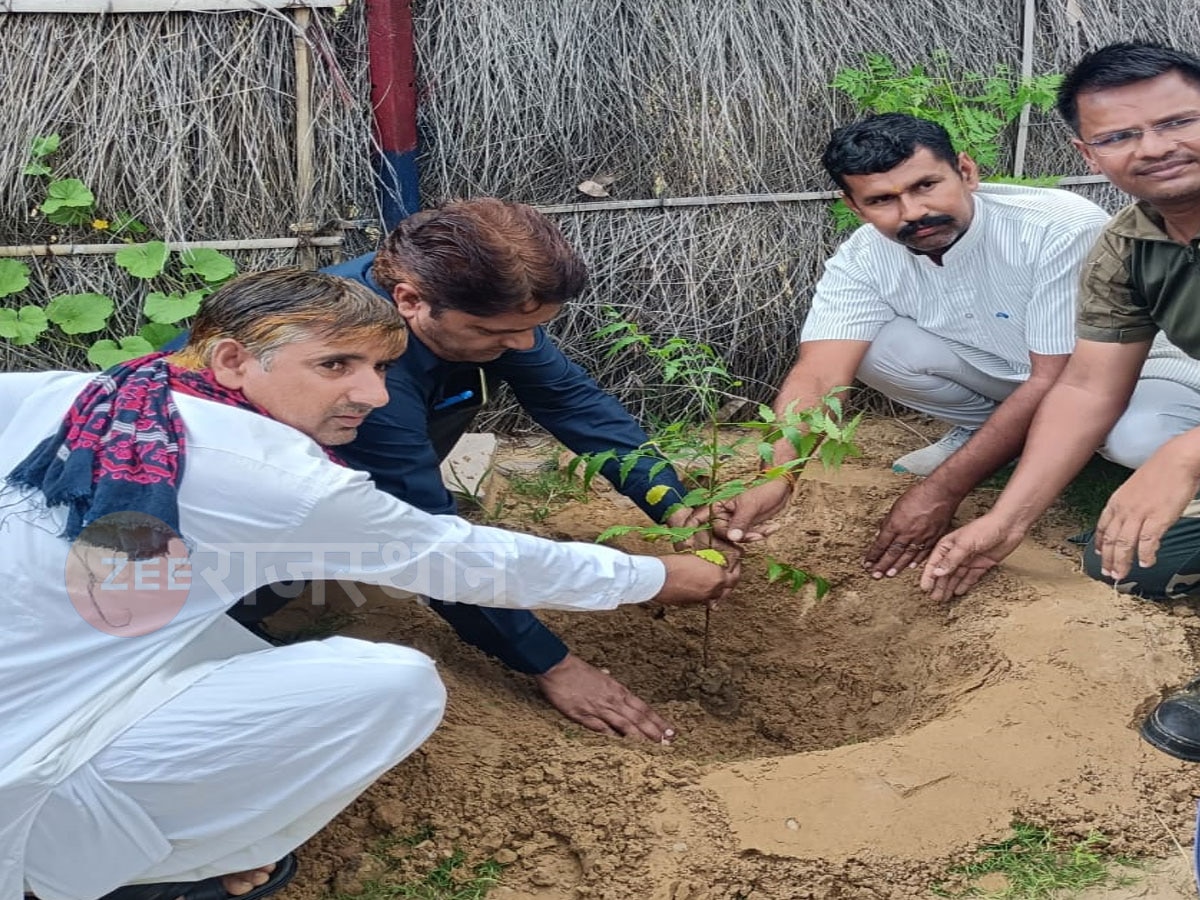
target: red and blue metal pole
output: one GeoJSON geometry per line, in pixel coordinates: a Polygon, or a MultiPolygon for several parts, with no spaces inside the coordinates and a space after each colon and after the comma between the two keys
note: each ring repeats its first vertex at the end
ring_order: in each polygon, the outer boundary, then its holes
{"type": "Polygon", "coordinates": [[[379,153],[377,172],[381,206],[385,227],[389,232],[402,219],[420,209],[417,164],[417,97],[411,0],[367,0],[366,9],[371,95],[379,153]]]}

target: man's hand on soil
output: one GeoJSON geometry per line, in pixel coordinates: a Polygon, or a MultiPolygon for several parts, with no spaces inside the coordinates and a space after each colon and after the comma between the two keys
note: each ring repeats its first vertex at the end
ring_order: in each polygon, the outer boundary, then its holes
{"type": "Polygon", "coordinates": [[[671,725],[646,704],[610,675],[570,653],[562,661],[546,672],[535,677],[544,696],[563,715],[591,730],[610,735],[638,738],[658,742],[670,741],[675,733],[671,725]]]}
{"type": "Polygon", "coordinates": [[[1023,537],[1022,531],[990,514],[979,518],[965,526],[946,535],[938,541],[924,568],[920,581],[921,589],[931,593],[933,600],[942,601],[963,595],[988,572],[1015,549],[1023,537]]]}
{"type": "Polygon", "coordinates": [[[905,568],[916,567],[929,556],[938,540],[947,530],[959,502],[959,497],[949,496],[927,480],[913,486],[898,499],[882,522],[874,541],[864,556],[864,566],[870,570],[873,578],[893,577],[905,568]]]}
{"type": "Polygon", "coordinates": [[[740,560],[734,559],[725,566],[721,566],[691,554],[677,554],[660,558],[666,569],[666,577],[662,589],[653,599],[666,605],[688,605],[705,603],[714,608],[736,587],[741,575],[740,560]]]}

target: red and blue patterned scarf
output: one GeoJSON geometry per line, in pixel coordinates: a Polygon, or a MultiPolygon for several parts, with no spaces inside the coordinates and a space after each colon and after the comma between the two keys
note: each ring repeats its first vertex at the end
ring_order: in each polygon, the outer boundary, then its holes
{"type": "Polygon", "coordinates": [[[166,353],[155,353],[114,366],[94,378],[74,401],[57,433],[43,440],[8,476],[8,484],[42,491],[47,507],[68,506],[68,515],[63,537],[72,540],[99,519],[118,523],[115,528],[104,528],[99,542],[89,530],[89,541],[143,555],[157,555],[172,535],[179,535],[178,488],[183,474],[186,446],[183,423],[171,395],[175,391],[268,415],[239,392],[219,386],[209,369],[192,371],[169,364],[166,353]]]}

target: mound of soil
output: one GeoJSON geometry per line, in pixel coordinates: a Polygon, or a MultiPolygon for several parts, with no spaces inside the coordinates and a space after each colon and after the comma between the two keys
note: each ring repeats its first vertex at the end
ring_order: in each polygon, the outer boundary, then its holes
{"type": "MultiPolygon", "coordinates": [[[[271,624],[283,632],[335,612],[344,634],[413,645],[437,659],[451,696],[446,722],[418,753],[389,773],[300,852],[304,867],[287,900],[316,900],[332,891],[355,892],[379,875],[381,847],[402,871],[422,872],[461,849],[471,861],[491,857],[507,865],[496,898],[651,898],[655,900],[924,897],[949,865],[982,842],[1001,838],[1014,818],[1050,825],[1067,834],[1106,833],[1120,854],[1166,856],[1189,832],[1198,771],[1149,749],[1131,727],[1164,690],[1188,678],[1193,665],[1188,639],[1200,623],[1184,605],[1172,610],[1130,600],[1084,578],[1060,548],[1029,543],[964,600],[937,604],[917,589],[916,571],[876,582],[862,568],[861,557],[880,518],[910,481],[889,473],[884,461],[919,444],[917,437],[890,422],[870,422],[859,434],[878,455],[809,481],[747,572],[735,600],[713,612],[710,664],[701,665],[704,611],[644,606],[590,614],[546,613],[544,619],[580,656],[608,670],[674,723],[680,736],[667,748],[605,738],[571,725],[543,702],[531,683],[461,643],[441,621],[415,604],[369,590],[323,586],[327,607],[288,608],[271,624]],[[767,582],[761,557],[767,554],[826,577],[834,587],[823,599],[767,582]],[[396,842],[425,828],[425,840],[396,842]]],[[[555,537],[589,541],[611,523],[640,523],[640,513],[609,489],[531,525],[515,503],[505,524],[555,537]]],[[[631,538],[624,549],[657,552],[631,538]]]]}

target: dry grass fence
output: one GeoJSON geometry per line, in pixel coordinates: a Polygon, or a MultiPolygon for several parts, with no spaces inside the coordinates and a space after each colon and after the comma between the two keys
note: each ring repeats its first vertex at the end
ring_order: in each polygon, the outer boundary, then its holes
{"type": "MultiPolygon", "coordinates": [[[[562,344],[645,417],[673,417],[688,408],[686,392],[665,392],[641,359],[607,360],[591,337],[602,305],[613,305],[657,335],[680,334],[713,344],[744,380],[746,396],[765,400],[790,363],[814,283],[837,242],[824,201],[726,203],[668,208],[604,209],[575,188],[592,175],[611,174],[613,199],[636,200],[822,191],[830,187],[817,161],[828,132],[857,113],[829,84],[836,72],[877,51],[908,67],[945,49],[952,68],[963,73],[1021,69],[1023,0],[737,0],[613,0],[419,0],[414,4],[421,92],[423,202],[490,194],[544,206],[589,205],[595,208],[552,213],[587,257],[593,274],[589,291],[555,327],[562,344]]],[[[344,14],[314,13],[316,175],[311,193],[298,197],[295,171],[292,25],[279,13],[0,17],[0,244],[45,240],[44,224],[27,215],[37,196],[19,172],[31,137],[57,130],[68,148],[58,167],[86,180],[110,208],[128,209],[169,238],[211,239],[287,235],[293,223],[373,216],[363,0],[355,0],[344,14]]],[[[1064,70],[1087,49],[1118,39],[1152,37],[1194,50],[1200,47],[1200,0],[1036,0],[1031,62],[1033,73],[1064,70]]],[[[1031,174],[1083,175],[1063,127],[1048,116],[1031,117],[1025,170],[1031,174]]],[[[37,271],[45,290],[137,291],[98,260],[40,260],[37,271]]],[[[243,269],[289,261],[289,253],[240,253],[243,269]]],[[[1078,187],[1112,209],[1122,201],[1109,188],[1078,187]]],[[[55,362],[0,349],[9,367],[55,362]]],[[[357,235],[352,251],[370,243],[369,235],[357,235]]],[[[1016,130],[1005,137],[1010,160],[1016,130]]]]}

